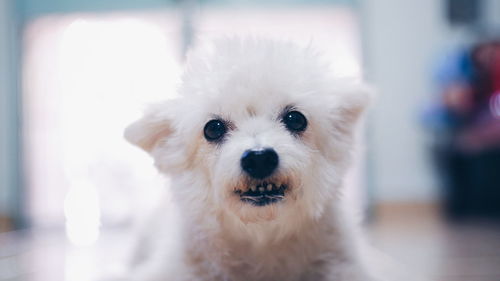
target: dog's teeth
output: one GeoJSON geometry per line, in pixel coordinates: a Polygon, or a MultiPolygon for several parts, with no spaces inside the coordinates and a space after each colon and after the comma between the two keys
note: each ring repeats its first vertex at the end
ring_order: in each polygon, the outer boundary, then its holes
{"type": "Polygon", "coordinates": [[[267,187],[267,191],[271,191],[273,189],[273,185],[272,184],[268,184],[267,187]]]}
{"type": "Polygon", "coordinates": [[[256,185],[251,185],[250,188],[253,192],[255,192],[257,188],[256,185]]]}
{"type": "Polygon", "coordinates": [[[260,192],[264,192],[265,190],[265,188],[261,186],[260,188],[259,186],[259,190],[260,192]]]}

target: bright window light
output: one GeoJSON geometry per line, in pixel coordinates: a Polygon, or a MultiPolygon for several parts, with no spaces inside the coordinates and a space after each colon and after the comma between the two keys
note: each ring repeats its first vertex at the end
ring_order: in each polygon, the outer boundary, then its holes
{"type": "Polygon", "coordinates": [[[35,222],[44,225],[65,221],[67,235],[70,242],[80,246],[91,245],[97,240],[101,223],[114,225],[127,222],[141,208],[150,204],[140,204],[141,198],[153,198],[158,191],[159,179],[148,157],[142,152],[126,143],[122,136],[125,126],[139,117],[143,109],[148,103],[173,97],[179,74],[179,44],[174,33],[160,23],[135,17],[117,16],[100,18],[82,17],[46,18],[32,25],[27,34],[28,41],[26,82],[27,146],[29,161],[32,214],[35,222]]]}

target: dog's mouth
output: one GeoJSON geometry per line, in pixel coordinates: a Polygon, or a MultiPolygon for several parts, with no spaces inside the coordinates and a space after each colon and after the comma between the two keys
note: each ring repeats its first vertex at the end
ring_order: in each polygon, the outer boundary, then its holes
{"type": "Polygon", "coordinates": [[[285,192],[287,189],[287,184],[278,184],[270,182],[262,182],[257,184],[250,184],[247,191],[237,190],[233,191],[239,196],[241,201],[247,203],[251,204],[255,206],[263,206],[271,204],[276,203],[283,200],[285,196],[285,192]]]}

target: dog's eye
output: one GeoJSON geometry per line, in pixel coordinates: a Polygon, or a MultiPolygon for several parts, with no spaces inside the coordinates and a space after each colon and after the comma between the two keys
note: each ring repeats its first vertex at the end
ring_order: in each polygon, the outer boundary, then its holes
{"type": "Polygon", "coordinates": [[[219,140],[224,136],[227,131],[227,128],[224,122],[220,120],[215,119],[208,122],[207,122],[204,128],[204,135],[207,140],[211,142],[214,142],[219,140]]]}
{"type": "Polygon", "coordinates": [[[307,125],[307,120],[305,116],[301,113],[297,111],[289,111],[291,112],[287,112],[282,118],[282,121],[285,125],[288,130],[294,133],[298,133],[303,131],[306,129],[307,125]]]}

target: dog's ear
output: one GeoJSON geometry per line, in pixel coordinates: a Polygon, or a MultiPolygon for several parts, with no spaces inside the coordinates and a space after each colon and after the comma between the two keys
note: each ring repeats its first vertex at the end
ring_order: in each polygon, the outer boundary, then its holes
{"type": "Polygon", "coordinates": [[[339,113],[341,119],[349,125],[355,124],[359,118],[372,101],[374,94],[373,89],[367,85],[358,83],[354,84],[348,83],[350,84],[341,84],[337,86],[335,90],[336,94],[334,96],[338,98],[338,108],[334,109],[339,113]]]}
{"type": "Polygon", "coordinates": [[[125,129],[124,136],[126,140],[150,153],[161,139],[170,135],[173,131],[171,114],[169,110],[171,107],[170,101],[150,107],[143,116],[143,117],[131,124],[125,129]]]}

